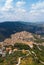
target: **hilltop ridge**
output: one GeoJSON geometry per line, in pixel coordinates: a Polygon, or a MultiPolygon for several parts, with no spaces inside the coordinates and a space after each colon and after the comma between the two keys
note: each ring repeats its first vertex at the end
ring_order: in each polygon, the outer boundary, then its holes
{"type": "Polygon", "coordinates": [[[7,38],[11,36],[13,34],[18,33],[16,32],[26,31],[32,33],[43,35],[44,35],[44,25],[42,24],[40,25],[36,23],[26,22],[22,22],[16,21],[18,22],[14,22],[10,21],[12,22],[7,21],[9,22],[4,22],[0,23],[0,41],[2,41],[7,38]]]}

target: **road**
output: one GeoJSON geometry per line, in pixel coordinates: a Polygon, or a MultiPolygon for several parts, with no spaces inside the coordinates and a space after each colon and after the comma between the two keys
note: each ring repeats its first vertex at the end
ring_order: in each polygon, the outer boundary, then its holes
{"type": "Polygon", "coordinates": [[[19,63],[15,65],[20,65],[21,61],[21,57],[19,57],[18,62],[19,63]]]}

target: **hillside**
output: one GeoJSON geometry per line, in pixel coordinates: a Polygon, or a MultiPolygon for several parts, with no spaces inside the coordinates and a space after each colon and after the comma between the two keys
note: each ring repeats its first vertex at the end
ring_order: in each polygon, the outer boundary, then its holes
{"type": "Polygon", "coordinates": [[[3,43],[3,45],[14,45],[16,43],[24,43],[30,45],[34,46],[33,45],[34,43],[38,43],[36,44],[41,43],[41,44],[44,43],[44,36],[39,35],[27,32],[28,31],[20,31],[22,32],[18,32],[14,34],[12,34],[8,39],[7,37],[4,41],[0,42],[0,44],[3,43]]]}
{"type": "Polygon", "coordinates": [[[20,31],[22,32],[18,32],[16,33],[11,35],[10,38],[6,38],[3,42],[0,42],[0,44],[3,44],[1,45],[0,46],[0,51],[1,49],[2,50],[2,54],[1,56],[1,51],[0,52],[0,65],[9,65],[7,64],[12,65],[44,65],[44,39],[43,41],[44,36],[42,39],[41,35],[33,34],[26,31],[20,31]],[[41,40],[42,40],[42,41],[41,42],[41,40]]]}
{"type": "Polygon", "coordinates": [[[32,34],[28,32],[24,31],[20,32],[18,32],[14,34],[12,34],[10,38],[5,39],[3,42],[4,45],[12,45],[16,43],[20,43],[31,44],[33,43],[34,38],[32,34]]]}
{"type": "Polygon", "coordinates": [[[11,35],[17,33],[15,32],[27,31],[31,33],[41,34],[44,35],[44,25],[39,23],[40,24],[35,23],[25,22],[20,21],[22,22],[16,21],[18,22],[14,22],[10,21],[12,22],[9,21],[8,22],[4,22],[0,23],[0,41],[4,40],[6,38],[10,37],[11,35]]]}
{"type": "Polygon", "coordinates": [[[7,64],[12,65],[44,65],[44,36],[39,35],[25,31],[20,31],[22,32],[17,32],[13,34],[10,35],[10,37],[5,39],[4,41],[0,42],[0,65],[9,65],[7,64]]]}

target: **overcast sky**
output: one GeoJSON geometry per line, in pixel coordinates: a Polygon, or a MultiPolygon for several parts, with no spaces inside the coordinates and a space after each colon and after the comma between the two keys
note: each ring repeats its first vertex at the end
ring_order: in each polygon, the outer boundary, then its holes
{"type": "Polygon", "coordinates": [[[0,0],[0,22],[3,21],[24,21],[28,22],[26,21],[31,22],[37,22],[42,21],[40,22],[44,21],[44,0],[0,0]]]}

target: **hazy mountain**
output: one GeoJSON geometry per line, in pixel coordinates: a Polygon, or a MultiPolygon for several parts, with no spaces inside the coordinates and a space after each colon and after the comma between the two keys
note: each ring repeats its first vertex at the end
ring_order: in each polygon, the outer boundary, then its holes
{"type": "Polygon", "coordinates": [[[15,22],[9,21],[8,22],[4,22],[0,23],[0,41],[4,40],[5,38],[10,37],[11,34],[13,34],[17,32],[26,31],[33,33],[42,34],[44,34],[44,26],[41,22],[41,24],[39,23],[35,23],[25,22],[19,21],[15,22]]]}

